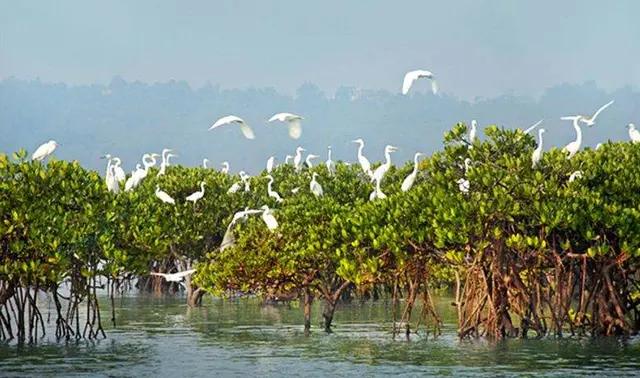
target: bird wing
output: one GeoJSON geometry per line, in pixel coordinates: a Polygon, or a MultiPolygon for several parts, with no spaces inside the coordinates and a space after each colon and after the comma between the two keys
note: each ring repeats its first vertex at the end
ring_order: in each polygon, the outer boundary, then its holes
{"type": "Polygon", "coordinates": [[[597,110],[591,118],[593,120],[597,119],[596,118],[601,112],[615,102],[612,100],[597,110]]]}
{"type": "Polygon", "coordinates": [[[240,128],[244,136],[248,139],[255,139],[255,136],[252,130],[246,123],[242,122],[240,122],[240,128]]]}
{"type": "Polygon", "coordinates": [[[218,127],[230,124],[236,122],[241,123],[245,123],[242,119],[238,117],[233,115],[229,115],[221,118],[216,121],[208,130],[212,130],[218,127]]]}
{"type": "Polygon", "coordinates": [[[419,77],[420,71],[409,71],[405,76],[403,81],[402,92],[403,95],[406,95],[410,89],[414,81],[418,79],[419,77]]]}
{"type": "Polygon", "coordinates": [[[167,276],[167,274],[154,272],[150,272],[150,275],[165,277],[167,276]]]}
{"type": "Polygon", "coordinates": [[[279,121],[284,122],[287,117],[291,115],[290,113],[286,113],[282,112],[284,113],[277,113],[272,116],[268,121],[268,122],[279,121]]]}
{"type": "Polygon", "coordinates": [[[288,126],[289,136],[293,139],[299,139],[302,131],[300,119],[298,118],[294,118],[296,119],[293,119],[288,122],[288,126]]]}
{"type": "Polygon", "coordinates": [[[434,95],[437,94],[438,90],[438,85],[435,79],[431,79],[431,82],[432,92],[434,95]]]}
{"type": "Polygon", "coordinates": [[[172,274],[175,278],[180,278],[185,277],[192,274],[197,270],[195,269],[191,269],[189,270],[183,271],[172,274]]]}

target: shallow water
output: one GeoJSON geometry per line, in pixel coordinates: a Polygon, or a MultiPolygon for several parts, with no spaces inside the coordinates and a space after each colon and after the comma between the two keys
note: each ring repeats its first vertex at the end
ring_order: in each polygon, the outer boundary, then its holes
{"type": "MultiPolygon", "coordinates": [[[[592,375],[603,376],[636,375],[640,373],[640,338],[621,339],[577,339],[513,340],[497,343],[482,341],[459,341],[455,334],[455,318],[448,298],[439,299],[439,309],[445,320],[443,335],[435,339],[422,333],[408,341],[403,338],[392,339],[390,328],[390,313],[384,302],[344,305],[336,312],[334,333],[328,336],[316,327],[308,338],[302,332],[302,314],[297,305],[260,306],[255,299],[227,300],[205,299],[204,308],[188,309],[181,298],[154,298],[133,296],[116,300],[118,327],[107,329],[108,338],[103,340],[60,343],[45,341],[33,346],[0,345],[0,376],[85,376],[91,374],[106,376],[266,376],[294,375],[315,376],[435,375],[474,376],[514,375],[561,376],[592,375]]],[[[313,310],[318,324],[320,309],[317,305],[313,310]]]]}

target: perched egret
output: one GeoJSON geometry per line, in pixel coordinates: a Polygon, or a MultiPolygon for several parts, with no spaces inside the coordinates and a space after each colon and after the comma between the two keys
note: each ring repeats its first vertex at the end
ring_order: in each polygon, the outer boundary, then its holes
{"type": "Polygon", "coordinates": [[[301,187],[297,187],[292,189],[291,188],[291,193],[296,194],[299,192],[300,188],[301,187]]]}
{"type": "Polygon", "coordinates": [[[108,191],[111,191],[111,183],[113,179],[112,160],[112,156],[109,154],[105,154],[107,155],[101,156],[101,159],[105,159],[107,160],[107,164],[105,172],[105,183],[108,189],[108,191]]]}
{"type": "Polygon", "coordinates": [[[433,94],[437,94],[438,88],[436,81],[432,72],[425,70],[415,70],[409,72],[405,74],[403,82],[402,90],[402,94],[406,95],[415,81],[421,78],[427,78],[431,80],[431,87],[433,94]]]}
{"type": "Polygon", "coordinates": [[[545,130],[546,129],[542,128],[538,131],[539,142],[537,148],[533,151],[532,156],[532,168],[535,168],[537,164],[538,164],[542,157],[543,151],[543,134],[545,130]]]}
{"type": "Polygon", "coordinates": [[[331,177],[334,173],[335,169],[335,163],[332,159],[332,150],[331,146],[328,146],[328,157],[325,163],[328,172],[331,177]]]}
{"type": "Polygon", "coordinates": [[[308,168],[309,169],[311,169],[313,167],[312,160],[317,158],[320,156],[313,154],[309,154],[305,160],[305,163],[308,168]]]}
{"type": "Polygon", "coordinates": [[[540,120],[532,125],[528,128],[523,131],[524,134],[527,134],[533,130],[543,122],[543,119],[540,120]]]}
{"type": "Polygon", "coordinates": [[[115,194],[119,193],[120,191],[119,181],[117,179],[115,173],[115,167],[116,166],[112,165],[108,168],[110,169],[110,173],[108,174],[106,178],[107,188],[109,192],[113,192],[115,194]]]}
{"type": "Polygon", "coordinates": [[[397,148],[391,145],[387,145],[384,150],[385,158],[385,162],[378,167],[373,173],[372,179],[382,181],[383,177],[390,168],[391,166],[391,155],[390,157],[391,152],[397,151],[397,148]]]}
{"type": "Polygon", "coordinates": [[[268,122],[278,121],[286,123],[288,127],[288,131],[289,135],[292,139],[296,139],[300,138],[302,130],[300,121],[304,118],[303,117],[290,113],[278,113],[269,118],[268,122]]]}
{"type": "Polygon", "coordinates": [[[251,128],[246,124],[244,120],[238,117],[233,115],[229,115],[221,118],[216,121],[209,129],[210,130],[223,126],[227,125],[238,124],[243,135],[248,139],[254,139],[255,136],[251,128]]]}
{"type": "Polygon", "coordinates": [[[470,167],[471,160],[470,158],[466,158],[464,162],[465,177],[461,178],[456,181],[459,187],[460,192],[465,193],[465,194],[469,192],[470,187],[470,183],[466,176],[470,167]]]}
{"type": "Polygon", "coordinates": [[[294,166],[296,171],[300,171],[302,167],[301,162],[302,164],[302,152],[307,150],[299,146],[296,148],[296,152],[295,155],[293,159],[294,166]]]}
{"type": "Polygon", "coordinates": [[[273,214],[273,211],[266,205],[264,205],[260,208],[263,210],[262,214],[262,218],[268,229],[272,231],[276,229],[278,226],[278,224],[273,214]]]}
{"type": "Polygon", "coordinates": [[[583,176],[583,172],[579,170],[577,171],[572,172],[568,180],[569,184],[570,183],[579,178],[582,178],[583,176]]]}
{"type": "Polygon", "coordinates": [[[124,171],[121,167],[121,159],[117,157],[113,157],[114,165],[114,170],[113,168],[115,179],[119,182],[124,182],[126,179],[126,175],[124,171]]]}
{"type": "Polygon", "coordinates": [[[52,154],[59,145],[55,140],[49,140],[49,141],[39,146],[32,155],[32,160],[37,161],[42,161],[52,154]]]}
{"type": "Polygon", "coordinates": [[[375,179],[375,186],[374,191],[370,194],[369,199],[370,201],[374,201],[376,199],[384,199],[387,197],[385,193],[382,192],[380,185],[381,185],[381,181],[377,179],[375,179]]]}
{"type": "Polygon", "coordinates": [[[266,169],[267,173],[271,173],[274,167],[274,164],[275,158],[276,157],[272,156],[268,158],[266,165],[266,169]]]}
{"type": "Polygon", "coordinates": [[[364,142],[362,138],[357,139],[352,141],[354,143],[358,143],[359,145],[358,149],[357,156],[358,161],[361,166],[362,169],[367,176],[371,177],[373,176],[373,172],[371,170],[371,165],[369,161],[363,154],[364,142]]]}
{"type": "Polygon", "coordinates": [[[123,189],[127,192],[130,191],[138,185],[140,181],[140,171],[144,171],[139,163],[138,163],[135,170],[131,173],[130,177],[125,181],[125,189],[123,189]]]}
{"type": "Polygon", "coordinates": [[[267,190],[268,196],[273,198],[278,202],[282,202],[283,200],[279,194],[275,191],[273,190],[272,185],[274,181],[274,179],[271,175],[267,175],[266,177],[269,181],[267,185],[267,190]]]}
{"type": "Polygon", "coordinates": [[[195,269],[191,269],[189,270],[183,271],[175,273],[162,273],[152,272],[150,273],[151,275],[163,277],[166,281],[171,282],[180,282],[186,277],[192,274],[196,271],[195,269]]]}
{"type": "Polygon", "coordinates": [[[175,157],[179,156],[171,153],[168,153],[161,163],[159,171],[157,175],[158,176],[164,175],[166,172],[166,168],[170,166],[170,159],[171,157],[175,157]]]}
{"type": "Polygon", "coordinates": [[[469,132],[468,137],[469,148],[472,148],[472,146],[475,140],[477,131],[477,123],[475,119],[471,121],[471,127],[469,132]]]}
{"type": "Polygon", "coordinates": [[[242,181],[244,185],[244,190],[245,192],[249,192],[250,190],[250,177],[252,176],[247,175],[244,171],[240,171],[239,174],[242,181]]]}
{"type": "Polygon", "coordinates": [[[200,191],[197,191],[186,197],[186,201],[192,201],[195,207],[196,202],[202,198],[204,196],[205,192],[205,183],[203,180],[200,184],[200,191]]]}
{"type": "MultiPolygon", "coordinates": [[[[424,155],[423,153],[417,152],[414,156],[414,167],[412,171],[403,181],[401,187],[402,192],[407,192],[413,185],[415,181],[417,176],[419,163],[418,160],[419,157],[424,155]]],[[[377,181],[376,184],[378,185],[377,181]]]]}
{"type": "Polygon", "coordinates": [[[228,174],[230,167],[229,163],[226,161],[225,161],[221,163],[222,166],[221,173],[226,174],[228,174]]]}
{"type": "Polygon", "coordinates": [[[202,166],[204,169],[208,169],[208,167],[209,159],[205,158],[204,158],[202,162],[202,166]]]}
{"type": "Polygon", "coordinates": [[[235,182],[228,190],[227,193],[235,193],[239,191],[242,186],[243,181],[237,181],[239,182],[235,182]]]}
{"type": "Polygon", "coordinates": [[[584,123],[590,127],[594,125],[597,117],[601,112],[615,102],[612,100],[598,109],[592,116],[588,118],[585,116],[581,116],[580,121],[584,123]]]}
{"type": "Polygon", "coordinates": [[[595,147],[595,151],[596,150],[600,149],[603,145],[602,143],[598,143],[595,147]]]}
{"type": "Polygon", "coordinates": [[[288,162],[293,159],[293,156],[291,155],[286,155],[284,163],[285,165],[290,163],[288,162]]]}
{"type": "Polygon", "coordinates": [[[312,176],[312,179],[310,183],[310,191],[317,197],[319,197],[323,195],[323,189],[319,182],[315,179],[318,175],[315,171],[312,176]]]}
{"type": "Polygon", "coordinates": [[[582,118],[582,117],[578,115],[576,116],[571,116],[561,117],[562,120],[572,120],[574,128],[576,132],[576,140],[568,144],[563,148],[562,152],[568,152],[567,159],[571,159],[579,150],[582,142],[582,132],[580,127],[579,122],[582,118]]]}
{"type": "Polygon", "coordinates": [[[175,204],[175,200],[169,195],[165,192],[161,190],[160,190],[159,186],[156,186],[155,194],[157,198],[159,198],[162,202],[170,204],[175,204]]]}
{"type": "Polygon", "coordinates": [[[640,132],[638,131],[633,123],[629,123],[627,126],[629,136],[633,144],[640,143],[640,132]]]}

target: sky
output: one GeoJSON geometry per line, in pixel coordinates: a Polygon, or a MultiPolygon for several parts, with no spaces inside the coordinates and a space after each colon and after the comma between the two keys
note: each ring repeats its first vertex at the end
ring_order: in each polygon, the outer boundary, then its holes
{"type": "MultiPolygon", "coordinates": [[[[466,0],[439,2],[420,0],[394,1],[349,1],[327,0],[314,2],[294,0],[164,1],[150,0],[104,1],[82,0],[58,1],[26,1],[0,0],[0,80],[12,77],[74,84],[109,83],[114,76],[151,83],[170,80],[185,80],[195,88],[211,82],[224,88],[271,87],[285,94],[293,94],[300,85],[310,81],[329,93],[341,86],[399,91],[405,71],[421,68],[434,71],[443,93],[471,100],[509,94],[536,96],[555,84],[591,81],[607,90],[628,86],[640,88],[640,42],[639,1],[500,1],[466,0]]],[[[420,83],[418,90],[426,90],[428,83],[420,83]]]]}

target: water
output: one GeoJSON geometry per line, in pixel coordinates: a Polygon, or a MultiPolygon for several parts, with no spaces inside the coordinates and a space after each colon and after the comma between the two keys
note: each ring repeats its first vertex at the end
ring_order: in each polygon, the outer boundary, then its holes
{"type": "MultiPolygon", "coordinates": [[[[510,340],[498,343],[483,341],[459,341],[455,334],[455,317],[448,298],[439,299],[439,309],[445,320],[443,335],[436,339],[420,336],[408,341],[402,338],[392,339],[390,331],[390,315],[384,303],[351,304],[340,307],[336,313],[334,334],[326,335],[316,327],[309,337],[303,336],[301,311],[296,304],[263,307],[254,299],[230,300],[206,299],[204,308],[188,309],[181,298],[151,298],[134,296],[117,300],[117,329],[107,329],[108,338],[100,341],[42,342],[35,346],[0,345],[0,376],[84,376],[89,375],[112,376],[279,376],[283,375],[326,376],[431,375],[474,376],[516,375],[557,376],[602,375],[615,376],[640,374],[640,338],[622,339],[580,339],[510,340]]],[[[314,319],[319,319],[319,309],[318,305],[313,309],[314,319]]]]}

